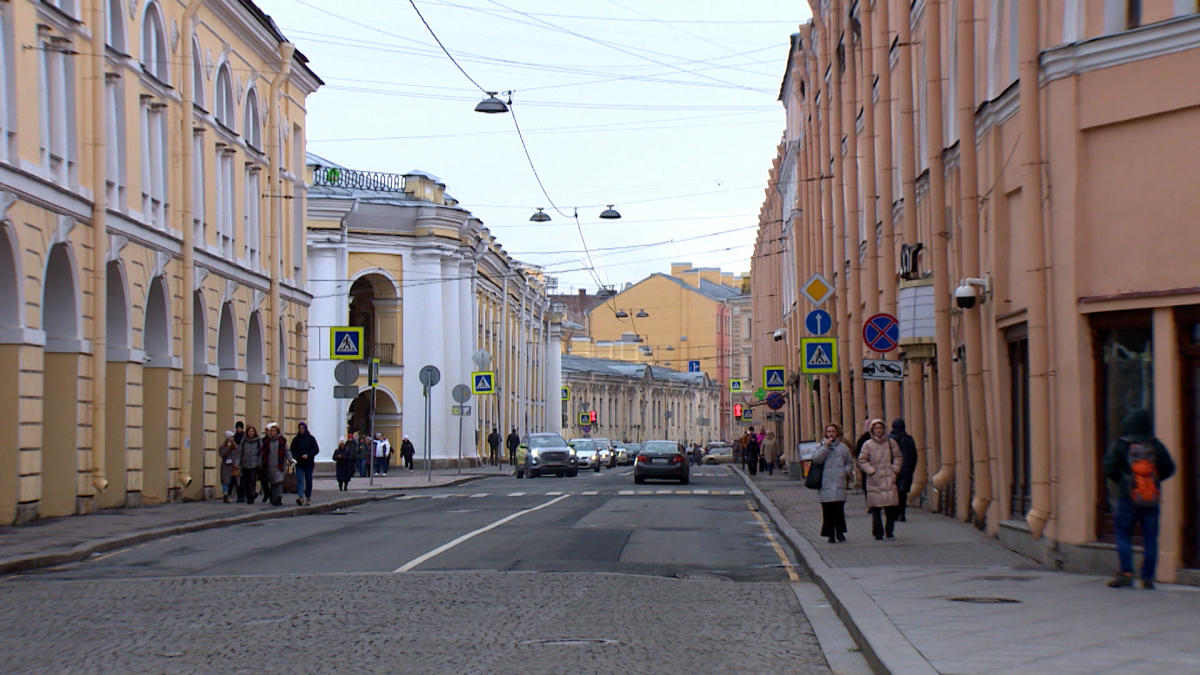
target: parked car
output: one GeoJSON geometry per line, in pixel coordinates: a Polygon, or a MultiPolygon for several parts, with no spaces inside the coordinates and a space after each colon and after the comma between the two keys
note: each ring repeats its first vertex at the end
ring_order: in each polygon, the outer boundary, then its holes
{"type": "Polygon", "coordinates": [[[592,438],[599,449],[602,464],[608,468],[615,468],[616,464],[616,451],[613,443],[610,439],[604,438],[592,438]]]}
{"type": "Polygon", "coordinates": [[[675,441],[665,440],[652,440],[644,443],[634,465],[634,482],[640,484],[648,478],[679,480],[681,484],[688,484],[690,480],[690,463],[683,445],[675,441]]]}
{"type": "Polygon", "coordinates": [[[709,450],[705,456],[701,460],[704,465],[714,465],[734,462],[733,449],[729,446],[718,446],[709,450]]]}
{"type": "Polygon", "coordinates": [[[534,478],[547,473],[553,473],[559,476],[575,477],[578,473],[576,451],[557,433],[535,433],[526,436],[518,447],[517,460],[517,478],[534,478]]]}
{"type": "Polygon", "coordinates": [[[588,438],[571,439],[568,444],[575,449],[577,461],[577,468],[580,470],[586,470],[590,469],[596,472],[600,472],[600,461],[598,455],[598,450],[593,440],[588,438]]]}

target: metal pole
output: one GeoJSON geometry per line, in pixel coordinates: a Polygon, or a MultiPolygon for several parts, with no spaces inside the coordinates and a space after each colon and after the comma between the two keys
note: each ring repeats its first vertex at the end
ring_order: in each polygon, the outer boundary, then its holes
{"type": "Polygon", "coordinates": [[[460,408],[459,423],[459,433],[458,456],[458,468],[457,473],[461,476],[462,452],[462,432],[463,422],[462,418],[463,416],[460,408]]]}
{"type": "MultiPolygon", "coordinates": [[[[369,459],[369,486],[373,486],[375,458],[375,427],[376,387],[371,387],[371,403],[369,417],[369,422],[371,449],[369,459]]],[[[368,375],[370,378],[370,367],[369,365],[368,375]]]]}
{"type": "Polygon", "coordinates": [[[425,405],[425,459],[427,474],[427,481],[431,482],[432,478],[431,473],[431,435],[432,431],[431,422],[431,401],[429,395],[430,387],[424,387],[425,405]]]}

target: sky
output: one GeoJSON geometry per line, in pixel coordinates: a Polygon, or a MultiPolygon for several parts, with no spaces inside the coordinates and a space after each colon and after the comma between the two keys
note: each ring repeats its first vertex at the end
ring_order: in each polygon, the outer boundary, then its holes
{"type": "Polygon", "coordinates": [[[437,176],[460,205],[480,219],[516,259],[544,267],[562,293],[639,281],[677,261],[747,273],[763,191],[785,120],[778,94],[788,53],[789,35],[811,16],[805,0],[741,2],[654,0],[257,0],[327,84],[308,100],[308,151],[352,169],[400,173],[418,169],[437,176]],[[483,91],[512,91],[512,115],[475,113],[483,91]],[[621,220],[601,220],[598,216],[611,203],[622,214],[621,220]],[[539,206],[553,219],[541,224],[528,221],[539,206]],[[437,46],[421,15],[458,65],[437,46]]]}

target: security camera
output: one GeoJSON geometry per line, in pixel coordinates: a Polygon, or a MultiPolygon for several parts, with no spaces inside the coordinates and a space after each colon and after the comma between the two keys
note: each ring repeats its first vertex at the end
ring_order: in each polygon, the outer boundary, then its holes
{"type": "Polygon", "coordinates": [[[786,335],[786,329],[778,329],[773,332],[774,341],[782,341],[786,335]]]}
{"type": "Polygon", "coordinates": [[[962,284],[955,291],[955,299],[958,307],[965,310],[973,308],[976,304],[977,300],[977,293],[974,286],[967,284],[962,284]]]}

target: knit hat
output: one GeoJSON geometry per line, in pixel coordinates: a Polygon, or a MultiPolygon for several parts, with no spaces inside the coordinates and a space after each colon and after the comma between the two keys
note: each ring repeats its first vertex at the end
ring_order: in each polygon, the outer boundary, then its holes
{"type": "Polygon", "coordinates": [[[225,433],[225,437],[227,440],[232,438],[235,436],[234,432],[227,430],[223,433],[225,433]]]}
{"type": "Polygon", "coordinates": [[[346,438],[343,436],[338,439],[339,444],[344,443],[346,442],[346,438]]]}
{"type": "Polygon", "coordinates": [[[275,422],[270,422],[263,428],[268,429],[274,428],[278,429],[279,428],[278,424],[274,423],[275,422]]]}

